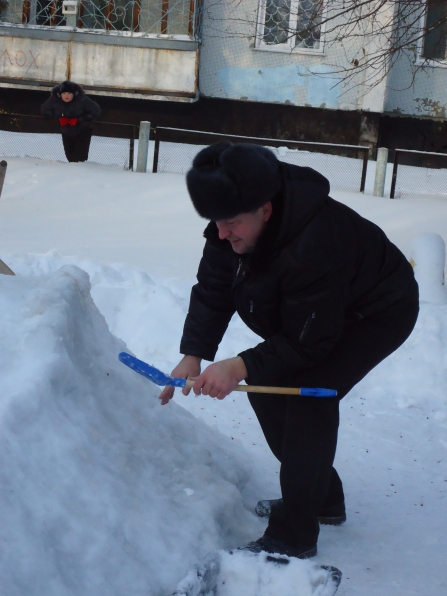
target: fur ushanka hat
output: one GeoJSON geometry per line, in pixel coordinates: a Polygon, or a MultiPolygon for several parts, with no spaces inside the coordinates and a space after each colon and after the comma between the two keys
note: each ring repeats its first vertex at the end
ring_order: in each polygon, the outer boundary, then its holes
{"type": "Polygon", "coordinates": [[[279,162],[271,151],[261,146],[252,144],[232,144],[228,142],[221,142],[202,149],[194,159],[192,168],[187,173],[186,180],[188,189],[193,205],[200,216],[206,219],[214,221],[231,218],[237,215],[255,210],[274,198],[281,191],[282,183],[279,162]]]}

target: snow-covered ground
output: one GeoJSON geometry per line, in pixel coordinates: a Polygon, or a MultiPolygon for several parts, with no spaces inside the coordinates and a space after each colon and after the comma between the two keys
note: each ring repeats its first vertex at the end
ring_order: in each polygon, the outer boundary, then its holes
{"type": "MultiPolygon", "coordinates": [[[[7,596],[168,595],[196,561],[212,549],[234,547],[260,536],[266,524],[252,513],[257,499],[279,497],[278,464],[269,451],[245,395],[235,394],[221,401],[178,394],[169,407],[158,406],[157,388],[119,363],[116,355],[124,348],[168,373],[179,358],[178,344],[203,241],[204,222],[196,215],[188,199],[183,177],[175,174],[138,174],[86,164],[64,164],[26,158],[10,158],[0,206],[0,257],[16,272],[16,277],[0,276],[1,491],[0,594],[7,596]]],[[[339,596],[444,596],[447,592],[446,558],[447,554],[447,301],[423,302],[417,327],[405,345],[373,371],[342,401],[340,436],[336,465],[345,483],[348,520],[342,527],[321,527],[318,556],[306,566],[332,564],[344,571],[339,596]]],[[[393,201],[352,192],[333,191],[332,195],[380,225],[410,259],[414,237],[432,231],[447,240],[447,203],[430,199],[393,201]]],[[[235,317],[220,347],[218,358],[231,356],[259,340],[235,317]]],[[[247,579],[232,596],[249,595],[247,579]]],[[[273,586],[263,587],[262,595],[277,596],[273,586]]],[[[372,185],[373,169],[369,169],[368,190],[372,185]]],[[[304,596],[304,590],[289,593],[304,596]]]]}

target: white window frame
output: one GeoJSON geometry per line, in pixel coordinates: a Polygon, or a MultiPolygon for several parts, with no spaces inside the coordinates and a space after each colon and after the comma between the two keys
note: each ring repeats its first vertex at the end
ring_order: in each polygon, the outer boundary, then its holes
{"type": "MultiPolygon", "coordinates": [[[[423,53],[425,41],[425,35],[422,35],[418,41],[417,50],[416,65],[425,65],[430,67],[434,67],[447,68],[447,46],[446,51],[444,59],[430,59],[423,57],[423,53]]],[[[420,20],[420,29],[422,33],[424,33],[428,13],[426,13],[421,15],[420,20]]]]}
{"type": "MultiPolygon", "coordinates": [[[[286,42],[278,44],[268,44],[263,41],[265,24],[265,17],[267,0],[258,0],[258,14],[255,50],[274,52],[313,55],[324,56],[324,36],[325,28],[323,23],[320,29],[320,46],[318,49],[312,48],[303,48],[294,45],[295,41],[295,34],[290,35],[286,42]]],[[[296,28],[296,23],[298,19],[298,12],[300,0],[291,0],[290,14],[291,20],[289,25],[291,32],[296,28]]],[[[325,13],[324,11],[321,18],[324,18],[325,13]]]]}

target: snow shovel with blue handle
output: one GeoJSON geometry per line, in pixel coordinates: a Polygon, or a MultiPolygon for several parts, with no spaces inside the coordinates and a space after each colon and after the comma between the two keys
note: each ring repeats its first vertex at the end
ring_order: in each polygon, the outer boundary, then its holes
{"type": "MultiPolygon", "coordinates": [[[[194,381],[184,378],[176,378],[166,374],[146,363],[125,352],[119,353],[119,360],[133,370],[152,381],[154,383],[161,386],[169,386],[190,388],[194,385],[194,381]]],[[[308,396],[322,398],[337,397],[337,391],[332,389],[318,388],[294,388],[246,385],[238,385],[233,391],[257,393],[268,393],[294,395],[308,396]]]]}

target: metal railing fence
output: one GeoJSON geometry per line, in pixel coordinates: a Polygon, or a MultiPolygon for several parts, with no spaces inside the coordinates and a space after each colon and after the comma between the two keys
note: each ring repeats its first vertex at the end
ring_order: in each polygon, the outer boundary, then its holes
{"type": "Polygon", "coordinates": [[[392,179],[390,194],[390,199],[411,198],[432,198],[447,199],[447,154],[434,153],[410,150],[396,149],[394,159],[392,179]]]}
{"type": "Polygon", "coordinates": [[[222,141],[229,141],[235,143],[250,143],[257,144],[270,148],[281,161],[296,165],[312,167],[327,177],[332,187],[364,192],[369,152],[369,147],[283,140],[239,136],[163,127],[158,127],[154,129],[155,139],[153,172],[186,173],[190,167],[195,156],[200,150],[210,144],[222,141]]]}
{"type": "MultiPolygon", "coordinates": [[[[66,162],[58,120],[29,115],[0,113],[0,156],[11,157],[31,157],[66,162]]],[[[89,154],[88,163],[122,168],[126,170],[133,170],[134,156],[134,146],[137,135],[137,127],[132,125],[96,121],[92,123],[93,131],[89,154]]]]}
{"type": "Polygon", "coordinates": [[[33,26],[48,28],[69,27],[101,33],[119,32],[129,35],[181,35],[185,35],[192,39],[197,39],[200,34],[202,7],[202,0],[77,0],[73,18],[63,10],[63,0],[8,0],[0,14],[0,21],[16,25],[33,26]]]}

